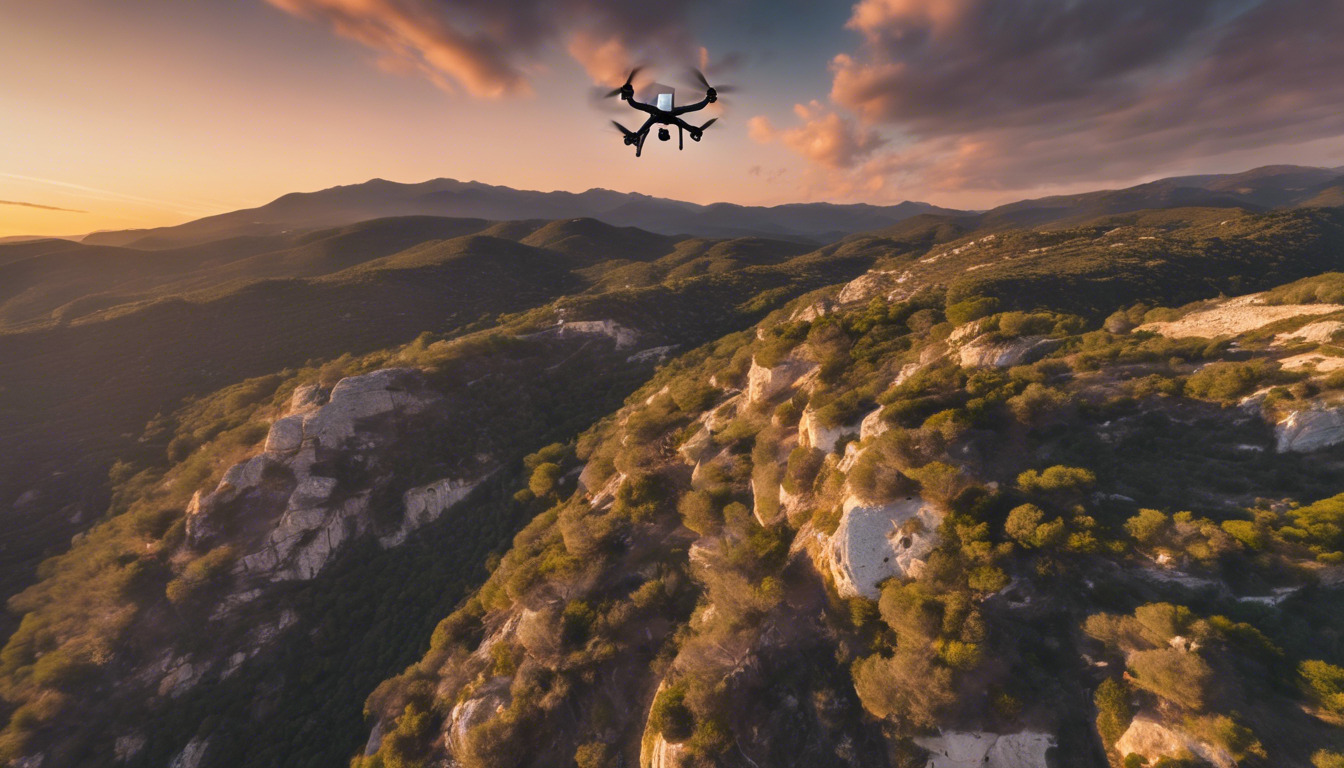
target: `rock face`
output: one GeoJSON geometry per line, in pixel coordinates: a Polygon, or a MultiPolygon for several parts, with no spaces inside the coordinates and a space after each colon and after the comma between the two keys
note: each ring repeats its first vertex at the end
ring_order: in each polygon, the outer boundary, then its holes
{"type": "Polygon", "coordinates": [[[1288,452],[1310,452],[1332,446],[1344,441],[1344,411],[1333,409],[1320,408],[1294,412],[1275,426],[1276,450],[1281,453],[1288,452]]]}
{"type": "Polygon", "coordinates": [[[937,544],[935,531],[941,520],[941,515],[920,497],[910,497],[886,504],[866,505],[851,495],[843,504],[844,513],[827,549],[829,570],[842,597],[860,596],[876,600],[880,594],[878,585],[889,577],[916,577],[924,568],[924,560],[937,544]]]}
{"type": "Polygon", "coordinates": [[[983,732],[944,732],[936,737],[914,737],[915,743],[931,752],[927,768],[1047,768],[1046,753],[1055,743],[1054,737],[1048,734],[1025,731],[1019,733],[1002,735],[983,732]]]}
{"type": "MultiPolygon", "coordinates": [[[[213,492],[194,496],[187,510],[187,541],[198,550],[216,545],[230,531],[229,542],[245,553],[234,566],[237,574],[273,580],[304,580],[313,578],[345,542],[370,530],[371,487],[346,487],[324,467],[345,466],[367,470],[377,467],[382,453],[395,444],[403,425],[438,403],[439,395],[428,389],[420,371],[402,368],[381,370],[340,380],[327,394],[315,384],[295,389],[289,413],[272,424],[263,452],[228,469],[213,492]]],[[[464,499],[484,476],[446,478],[407,491],[403,497],[405,508],[401,526],[381,538],[384,547],[399,544],[413,530],[437,518],[448,507],[464,499]]]]}
{"type": "Polygon", "coordinates": [[[799,440],[802,445],[820,450],[827,454],[834,453],[840,440],[847,435],[855,435],[859,430],[853,425],[842,425],[834,427],[829,427],[822,425],[815,412],[809,408],[804,410],[799,422],[799,440]]]}
{"type": "Polygon", "coordinates": [[[995,367],[1004,368],[1033,362],[1059,347],[1060,341],[1040,336],[1028,336],[1002,341],[993,341],[986,335],[975,339],[958,350],[959,362],[964,367],[995,367]]]}
{"type": "Polygon", "coordinates": [[[484,685],[475,695],[456,704],[453,708],[445,724],[443,737],[445,746],[450,754],[461,751],[468,731],[474,726],[488,719],[509,705],[511,699],[509,689],[512,677],[496,677],[484,685]]]}
{"type": "Polygon", "coordinates": [[[748,375],[747,402],[754,403],[765,401],[798,384],[800,379],[818,369],[818,364],[808,361],[790,358],[771,368],[766,368],[757,364],[754,357],[748,375]]]}
{"type": "Polygon", "coordinates": [[[1141,715],[1134,718],[1129,727],[1116,743],[1115,748],[1120,755],[1138,754],[1145,757],[1150,764],[1156,764],[1161,757],[1176,757],[1187,751],[1218,768],[1234,768],[1236,762],[1226,750],[1194,739],[1184,732],[1172,729],[1153,719],[1141,715]]]}

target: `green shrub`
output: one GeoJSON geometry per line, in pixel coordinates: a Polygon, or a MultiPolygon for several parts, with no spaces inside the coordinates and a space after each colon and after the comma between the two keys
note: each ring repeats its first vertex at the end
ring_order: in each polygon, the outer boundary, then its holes
{"type": "Polygon", "coordinates": [[[1097,729],[1107,749],[1113,749],[1115,744],[1127,729],[1132,717],[1128,693],[1123,684],[1114,678],[1109,678],[1101,683],[1094,695],[1094,701],[1098,711],[1096,722],[1097,729]]]}
{"type": "Polygon", "coordinates": [[[1154,650],[1135,652],[1129,659],[1128,663],[1137,685],[1187,709],[1197,711],[1204,708],[1213,680],[1213,671],[1197,653],[1171,648],[1163,648],[1154,650]]]}
{"type": "Polygon", "coordinates": [[[1344,714],[1344,668],[1319,660],[1307,660],[1300,663],[1298,670],[1304,687],[1308,693],[1322,708],[1337,714],[1344,714]]]}
{"type": "Polygon", "coordinates": [[[947,321],[958,326],[991,315],[997,310],[999,303],[998,299],[992,297],[978,296],[966,299],[950,305],[946,309],[945,313],[947,321]]]}
{"type": "Polygon", "coordinates": [[[1020,474],[1017,479],[1017,485],[1020,490],[1030,493],[1076,492],[1084,491],[1096,483],[1095,473],[1083,468],[1056,465],[1039,472],[1035,470],[1028,470],[1020,474]]]}
{"type": "Polygon", "coordinates": [[[1186,382],[1186,393],[1192,397],[1222,401],[1231,401],[1267,385],[1289,382],[1300,377],[1282,371],[1277,362],[1262,358],[1246,362],[1210,363],[1191,376],[1186,382]]]}
{"type": "Polygon", "coordinates": [[[670,743],[679,743],[691,737],[695,727],[695,717],[685,702],[687,687],[685,683],[678,683],[664,687],[655,698],[651,708],[648,725],[670,743]]]}

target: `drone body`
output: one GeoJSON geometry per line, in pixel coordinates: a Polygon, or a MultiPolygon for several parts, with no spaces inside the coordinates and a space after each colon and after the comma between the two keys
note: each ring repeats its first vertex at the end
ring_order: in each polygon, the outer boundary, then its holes
{"type": "Polygon", "coordinates": [[[605,95],[609,97],[619,96],[633,108],[649,115],[644,124],[636,131],[631,131],[616,121],[612,121],[623,135],[625,145],[636,147],[636,157],[641,156],[643,146],[652,127],[659,124],[658,137],[661,141],[670,141],[671,135],[667,126],[674,126],[678,128],[679,149],[684,149],[684,134],[689,133],[693,141],[699,142],[704,131],[718,119],[712,118],[701,126],[692,125],[681,119],[680,115],[700,110],[717,101],[719,89],[710,86],[698,69],[691,71],[705,88],[706,96],[702,101],[679,107],[674,106],[672,93],[659,93],[654,104],[644,103],[635,99],[633,81],[639,69],[632,70],[625,84],[605,95]]]}

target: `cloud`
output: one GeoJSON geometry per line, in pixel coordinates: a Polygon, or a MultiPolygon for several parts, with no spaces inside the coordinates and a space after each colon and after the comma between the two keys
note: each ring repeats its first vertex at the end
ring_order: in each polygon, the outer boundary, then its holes
{"type": "Polygon", "coordinates": [[[1279,147],[1344,136],[1344,12],[1344,2],[1304,0],[1019,0],[862,0],[854,6],[847,26],[861,37],[857,49],[832,58],[831,103],[891,137],[891,149],[867,157],[843,179],[849,189],[902,180],[927,191],[1022,190],[1039,184],[1128,180],[1226,154],[1279,147]]]}
{"type": "Polygon", "coordinates": [[[63,208],[52,206],[26,202],[14,201],[0,200],[0,205],[18,206],[51,211],[77,213],[87,213],[87,211],[63,208]]]}
{"type": "Polygon", "coordinates": [[[267,0],[271,5],[299,17],[328,24],[337,35],[355,41],[375,52],[377,67],[396,74],[419,73],[447,92],[464,91],[474,97],[497,98],[531,93],[529,78],[535,72],[541,55],[557,41],[598,83],[622,79],[637,56],[659,54],[691,61],[694,53],[686,23],[687,12],[695,0],[670,0],[651,5],[635,0],[452,0],[267,0]]]}
{"type": "Polygon", "coordinates": [[[814,101],[807,105],[795,104],[794,113],[804,122],[798,127],[777,131],[766,116],[755,116],[748,121],[749,138],[759,143],[769,143],[776,140],[814,164],[831,169],[851,168],[887,141],[874,130],[863,127],[814,101]]]}

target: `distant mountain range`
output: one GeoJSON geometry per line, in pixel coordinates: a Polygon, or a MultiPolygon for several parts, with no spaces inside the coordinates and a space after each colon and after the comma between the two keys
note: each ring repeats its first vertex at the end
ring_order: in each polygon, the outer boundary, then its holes
{"type": "Polygon", "coordinates": [[[580,193],[519,190],[476,182],[436,179],[416,184],[403,184],[380,179],[308,193],[291,193],[263,206],[217,215],[171,227],[93,233],[83,238],[83,243],[163,250],[240,236],[269,236],[343,226],[371,219],[398,216],[429,216],[484,219],[495,221],[593,218],[616,226],[633,226],[658,234],[721,237],[759,236],[819,243],[833,242],[855,233],[881,230],[923,213],[972,219],[975,228],[1032,226],[1156,208],[1193,207],[1242,208],[1255,211],[1302,206],[1332,207],[1344,204],[1344,167],[1334,169],[1283,165],[1267,166],[1236,174],[1172,177],[1128,188],[1018,201],[983,212],[947,209],[920,202],[904,202],[894,205],[807,203],[763,207],[718,203],[706,205],[596,188],[580,193]]]}
{"type": "Polygon", "coordinates": [[[152,248],[176,247],[237,236],[275,235],[291,231],[341,226],[374,218],[421,215],[494,220],[548,220],[591,217],[618,226],[633,226],[659,234],[716,237],[764,236],[821,242],[833,241],[851,233],[885,227],[915,215],[928,213],[958,215],[966,213],[914,201],[885,206],[816,203],[758,207],[719,203],[704,205],[595,188],[581,193],[516,190],[508,187],[443,179],[408,185],[375,178],[368,182],[309,193],[291,193],[263,206],[209,217],[173,227],[95,233],[85,238],[84,243],[152,248]]]}

